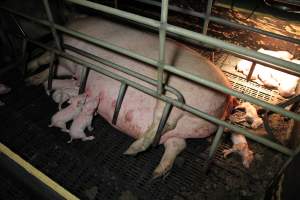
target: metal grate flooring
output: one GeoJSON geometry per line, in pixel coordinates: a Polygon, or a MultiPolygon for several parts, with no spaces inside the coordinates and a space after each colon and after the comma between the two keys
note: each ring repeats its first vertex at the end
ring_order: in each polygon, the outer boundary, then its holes
{"type": "Polygon", "coordinates": [[[284,98],[279,95],[278,90],[274,90],[268,89],[257,83],[252,81],[247,82],[244,78],[232,73],[225,71],[223,71],[224,73],[228,78],[231,83],[234,90],[238,91],[264,101],[269,103],[276,104],[281,102],[285,100],[285,98],[284,98]]]}
{"type": "MultiPolygon", "coordinates": [[[[164,200],[181,199],[261,199],[269,182],[282,164],[284,159],[281,155],[258,144],[249,142],[255,154],[255,160],[250,169],[243,169],[239,156],[233,155],[225,160],[222,155],[222,149],[230,147],[227,138],[218,149],[217,155],[209,174],[204,174],[204,164],[207,156],[209,144],[208,140],[188,140],[188,147],[177,159],[174,167],[169,175],[161,179],[151,180],[151,176],[163,153],[163,145],[156,148],[151,148],[135,157],[124,156],[123,153],[134,140],[113,128],[103,118],[95,117],[95,129],[92,133],[96,135],[96,140],[88,142],[75,141],[67,145],[68,135],[54,128],[48,128],[48,124],[52,114],[56,112],[57,106],[44,92],[42,87],[25,87],[23,82],[12,81],[13,92],[1,98],[8,104],[4,107],[0,107],[0,141],[51,178],[81,199],[160,199],[164,200]]],[[[32,199],[32,195],[12,180],[8,180],[5,174],[0,175],[0,199],[32,199]],[[25,198],[18,197],[23,195],[25,198]]]]}

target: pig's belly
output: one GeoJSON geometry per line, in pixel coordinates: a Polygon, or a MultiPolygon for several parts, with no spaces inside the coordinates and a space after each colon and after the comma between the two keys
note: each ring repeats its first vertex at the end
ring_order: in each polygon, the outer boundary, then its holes
{"type": "Polygon", "coordinates": [[[98,109],[98,113],[104,118],[112,125],[119,130],[120,130],[132,137],[137,138],[148,129],[152,122],[153,118],[154,109],[156,102],[155,98],[150,96],[130,87],[127,89],[118,117],[116,125],[112,124],[112,120],[115,108],[119,90],[120,86],[120,82],[104,76],[95,72],[91,72],[92,74],[87,83],[86,91],[91,92],[93,96],[99,94],[100,98],[100,101],[98,109]]]}

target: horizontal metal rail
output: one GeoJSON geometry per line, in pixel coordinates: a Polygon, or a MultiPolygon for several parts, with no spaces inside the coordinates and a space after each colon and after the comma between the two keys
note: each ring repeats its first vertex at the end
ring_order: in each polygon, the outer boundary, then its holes
{"type": "Polygon", "coordinates": [[[83,60],[75,56],[65,53],[53,48],[48,47],[45,45],[35,41],[30,40],[28,41],[36,45],[49,51],[53,52],[59,56],[63,57],[84,66],[103,74],[111,78],[125,83],[129,86],[138,90],[142,91],[147,94],[156,98],[164,101],[171,104],[176,107],[189,112],[199,117],[209,121],[216,124],[223,126],[233,131],[240,133],[253,140],[287,155],[292,156],[293,152],[292,150],[269,140],[260,136],[258,136],[245,129],[229,123],[208,114],[176,100],[165,95],[158,95],[156,90],[151,89],[140,84],[123,77],[105,69],[105,65],[101,64],[102,63],[97,64],[93,64],[89,62],[83,60]]]}
{"type": "MultiPolygon", "coordinates": [[[[300,115],[286,110],[250,96],[236,91],[228,88],[224,86],[208,80],[201,78],[190,73],[185,72],[174,67],[169,65],[165,65],[164,68],[165,70],[173,73],[179,76],[184,77],[201,84],[206,86],[228,94],[232,95],[250,102],[263,107],[267,109],[286,116],[293,119],[300,121],[300,115]]],[[[171,25],[167,25],[167,30],[172,32],[178,34],[183,37],[187,36],[194,39],[218,46],[219,44],[223,45],[227,49],[238,54],[245,54],[250,57],[255,57],[255,55],[259,55],[259,59],[266,61],[265,56],[271,60],[277,60],[282,63],[293,64],[289,68],[300,72],[300,68],[299,65],[276,58],[244,48],[231,44],[225,42],[214,38],[190,31],[171,25]],[[238,48],[241,52],[236,52],[238,48]]],[[[85,34],[72,30],[56,24],[54,24],[55,28],[65,33],[70,35],[84,40],[100,46],[122,54],[146,63],[151,65],[157,67],[158,63],[156,60],[148,58],[123,48],[121,48],[85,34]]],[[[37,19],[23,14],[6,8],[0,7],[0,8],[24,18],[39,23],[43,25],[50,26],[50,23],[44,20],[37,19]]]]}
{"type": "MultiPolygon", "coordinates": [[[[67,44],[64,44],[64,48],[68,50],[70,50],[78,54],[86,57],[93,60],[108,66],[122,72],[138,79],[141,80],[145,81],[145,82],[155,86],[157,85],[157,81],[156,80],[149,77],[136,72],[127,68],[121,66],[110,61],[106,60],[103,59],[92,54],[79,49],[67,44]]],[[[175,95],[179,102],[185,103],[184,97],[182,95],[178,90],[173,87],[168,85],[164,85],[164,90],[165,90],[175,95]]]]}
{"type": "MultiPolygon", "coordinates": [[[[211,45],[215,47],[221,48],[225,50],[231,51],[238,54],[243,54],[247,56],[255,58],[259,60],[272,63],[300,73],[300,65],[277,58],[258,52],[242,47],[214,38],[198,33],[194,32],[181,28],[171,25],[166,25],[167,31],[191,39],[211,45]]],[[[101,11],[105,13],[125,18],[126,19],[132,20],[136,22],[151,26],[155,28],[159,28],[160,22],[152,19],[133,14],[106,6],[101,5],[89,1],[77,0],[67,0],[67,1],[86,7],[101,11]]]]}
{"type": "MultiPolygon", "coordinates": [[[[300,39],[288,37],[283,35],[278,34],[267,31],[262,30],[257,28],[248,26],[234,22],[229,21],[218,17],[213,16],[209,16],[208,19],[219,24],[226,25],[235,28],[237,28],[258,33],[264,35],[272,37],[278,39],[290,42],[296,44],[300,45],[300,39]]],[[[183,14],[205,19],[205,14],[203,13],[198,12],[186,9],[171,5],[169,5],[169,10],[177,12],[183,14]]],[[[161,7],[161,3],[151,0],[133,0],[142,3],[151,5],[159,7],[161,7]]]]}

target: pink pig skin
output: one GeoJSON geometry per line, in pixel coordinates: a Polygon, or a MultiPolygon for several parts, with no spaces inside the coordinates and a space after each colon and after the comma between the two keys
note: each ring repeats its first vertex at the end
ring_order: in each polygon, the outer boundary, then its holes
{"type": "Polygon", "coordinates": [[[99,102],[99,97],[87,97],[85,105],[82,108],[82,110],[80,114],[76,117],[72,123],[71,127],[69,131],[70,137],[71,138],[69,142],[68,143],[72,142],[73,139],[81,139],[82,141],[93,140],[94,138],[94,136],[89,136],[87,137],[84,132],[85,128],[88,128],[89,132],[93,130],[92,125],[92,121],[94,114],[97,109],[99,102]]]}

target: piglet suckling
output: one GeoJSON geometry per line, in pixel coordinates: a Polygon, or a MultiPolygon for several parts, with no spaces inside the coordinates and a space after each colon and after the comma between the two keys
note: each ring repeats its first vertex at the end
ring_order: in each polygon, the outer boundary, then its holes
{"type": "Polygon", "coordinates": [[[244,135],[240,134],[236,134],[235,133],[231,134],[231,140],[233,144],[232,148],[224,150],[223,151],[225,159],[229,154],[236,152],[242,157],[244,167],[249,168],[251,163],[253,159],[253,153],[249,148],[248,144],[244,135]]]}
{"type": "Polygon", "coordinates": [[[75,87],[71,88],[64,88],[55,90],[53,94],[52,93],[52,98],[55,102],[59,104],[59,110],[61,110],[61,108],[62,104],[71,98],[77,96],[79,91],[79,87],[75,87]]]}
{"type": "Polygon", "coordinates": [[[99,103],[99,97],[87,97],[86,101],[84,105],[80,114],[75,117],[74,121],[73,121],[69,131],[70,139],[67,143],[71,143],[73,139],[80,139],[83,141],[93,140],[96,137],[92,136],[86,136],[85,132],[84,131],[87,127],[89,131],[93,131],[92,123],[93,117],[98,107],[99,103]]]}
{"type": "MultiPolygon", "coordinates": [[[[52,90],[56,90],[66,88],[74,88],[79,86],[79,84],[77,80],[73,79],[53,79],[52,82],[52,90]]],[[[48,89],[48,81],[45,81],[43,85],[44,85],[45,90],[48,95],[50,95],[50,91],[48,89]]]]}
{"type": "Polygon", "coordinates": [[[50,127],[57,127],[61,128],[62,131],[67,132],[69,131],[66,128],[66,123],[71,120],[75,118],[81,111],[84,104],[86,100],[86,94],[82,94],[80,95],[79,95],[70,99],[69,102],[71,104],[67,107],[59,111],[52,116],[51,123],[49,126],[50,127]]]}
{"type": "Polygon", "coordinates": [[[255,129],[259,127],[263,122],[262,118],[261,118],[258,116],[256,108],[251,104],[248,102],[244,102],[234,108],[237,109],[245,109],[246,114],[245,117],[245,121],[251,124],[251,128],[255,129]]]}

